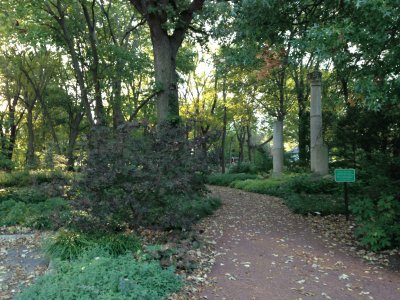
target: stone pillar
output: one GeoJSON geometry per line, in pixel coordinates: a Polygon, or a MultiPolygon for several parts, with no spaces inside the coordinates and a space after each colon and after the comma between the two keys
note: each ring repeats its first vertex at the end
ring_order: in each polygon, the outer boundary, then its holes
{"type": "Polygon", "coordinates": [[[283,121],[279,120],[274,121],[273,140],[273,146],[272,150],[273,162],[273,172],[272,176],[274,177],[278,177],[282,175],[283,167],[284,152],[283,135],[283,121]]]}
{"type": "Polygon", "coordinates": [[[327,175],[329,171],[328,162],[328,151],[327,147],[324,143],[323,139],[322,116],[321,93],[321,79],[322,75],[320,71],[315,71],[309,74],[308,73],[308,78],[311,82],[311,97],[310,120],[310,126],[311,152],[311,171],[317,174],[322,175],[327,175]]]}

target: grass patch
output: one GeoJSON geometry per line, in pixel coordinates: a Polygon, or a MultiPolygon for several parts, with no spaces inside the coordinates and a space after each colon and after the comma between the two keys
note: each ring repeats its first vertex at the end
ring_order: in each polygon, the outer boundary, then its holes
{"type": "Polygon", "coordinates": [[[76,259],[83,252],[94,247],[99,247],[103,249],[112,256],[116,256],[124,254],[127,252],[135,252],[141,248],[140,240],[136,236],[124,234],[91,234],[79,233],[74,231],[64,230],[60,230],[52,237],[45,241],[43,247],[46,254],[53,259],[69,260],[76,259]]]}
{"type": "Polygon", "coordinates": [[[139,262],[134,260],[131,254],[126,254],[116,257],[112,256],[107,250],[100,248],[94,248],[84,252],[73,262],[56,260],[54,266],[53,272],[38,279],[33,285],[22,291],[23,292],[14,298],[20,300],[43,299],[61,299],[65,300],[80,299],[109,299],[122,300],[135,299],[150,300],[167,299],[168,295],[179,290],[182,284],[181,278],[177,276],[172,268],[166,269],[162,269],[158,262],[139,262]]]}
{"type": "Polygon", "coordinates": [[[229,186],[232,182],[237,181],[241,181],[249,179],[256,179],[257,175],[253,174],[239,173],[235,174],[231,174],[227,173],[229,174],[215,174],[208,176],[207,181],[208,184],[222,186],[229,186]]]}

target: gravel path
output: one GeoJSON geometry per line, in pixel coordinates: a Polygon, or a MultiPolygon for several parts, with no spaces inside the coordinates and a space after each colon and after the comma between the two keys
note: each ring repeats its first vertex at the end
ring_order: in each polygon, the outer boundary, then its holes
{"type": "MultiPolygon", "coordinates": [[[[331,241],[326,234],[305,217],[293,214],[277,198],[220,187],[210,187],[213,195],[222,198],[223,207],[203,224],[206,236],[215,241],[216,261],[207,279],[209,283],[197,297],[201,299],[227,299],[231,300],[264,299],[340,299],[361,299],[400,300],[400,274],[388,270],[376,264],[369,264],[347,249],[354,249],[342,241],[331,241]]],[[[343,220],[344,231],[348,231],[350,225],[343,220]]]]}

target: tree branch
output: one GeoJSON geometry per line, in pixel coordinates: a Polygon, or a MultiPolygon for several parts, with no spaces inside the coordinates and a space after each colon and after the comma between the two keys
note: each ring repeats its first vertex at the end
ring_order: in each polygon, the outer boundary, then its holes
{"type": "Polygon", "coordinates": [[[150,95],[138,105],[138,106],[130,116],[129,118],[129,122],[132,122],[135,117],[136,117],[140,110],[142,108],[156,96],[160,93],[159,92],[155,92],[150,95]]]}

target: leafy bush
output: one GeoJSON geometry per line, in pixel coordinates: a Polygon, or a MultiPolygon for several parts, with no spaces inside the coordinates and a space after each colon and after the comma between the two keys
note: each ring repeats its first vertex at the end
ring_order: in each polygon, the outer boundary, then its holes
{"type": "Polygon", "coordinates": [[[26,204],[22,202],[17,202],[13,200],[9,200],[2,202],[0,205],[0,225],[2,226],[7,225],[5,226],[20,224],[24,224],[29,215],[29,212],[26,204]]]}
{"type": "Polygon", "coordinates": [[[0,153],[0,170],[8,170],[6,171],[12,170],[15,166],[14,162],[6,157],[3,153],[0,153]]]}
{"type": "Polygon", "coordinates": [[[230,167],[228,173],[233,174],[243,173],[250,174],[256,174],[257,170],[256,171],[256,166],[250,163],[245,162],[241,162],[233,165],[230,167]]]}
{"type": "Polygon", "coordinates": [[[256,179],[258,175],[252,174],[248,174],[241,173],[237,174],[217,174],[209,175],[207,178],[207,183],[212,185],[225,186],[229,186],[232,182],[237,181],[241,181],[249,179],[256,179]]]}
{"type": "Polygon", "coordinates": [[[301,214],[305,215],[310,213],[312,214],[317,213],[321,215],[338,214],[344,214],[345,212],[344,200],[339,196],[335,195],[319,194],[286,194],[284,198],[285,205],[295,213],[301,214]]]}
{"type": "Polygon", "coordinates": [[[14,298],[18,300],[43,299],[62,299],[66,300],[79,299],[111,299],[120,300],[137,299],[150,300],[167,299],[168,295],[179,290],[181,286],[181,279],[175,274],[172,268],[166,269],[162,269],[158,262],[139,262],[134,260],[131,254],[126,254],[121,256],[115,257],[111,255],[107,251],[100,248],[94,248],[83,253],[74,261],[55,261],[55,268],[53,272],[38,279],[33,285],[22,291],[23,292],[14,298]]]}
{"type": "Polygon", "coordinates": [[[204,217],[212,214],[215,210],[219,208],[221,204],[220,200],[216,198],[209,198],[196,196],[188,197],[190,196],[180,197],[169,196],[163,198],[163,205],[151,209],[147,217],[148,225],[159,223],[163,224],[167,229],[180,228],[188,228],[192,224],[204,217]]]}
{"type": "Polygon", "coordinates": [[[39,171],[31,172],[31,182],[35,184],[49,183],[57,181],[58,182],[65,182],[73,176],[69,173],[60,171],[61,170],[55,170],[53,171],[39,171]]]}
{"type": "MultiPolygon", "coordinates": [[[[86,213],[81,215],[74,219],[74,223],[83,230],[89,230],[95,228],[105,231],[115,231],[126,225],[130,227],[149,225],[163,227],[169,227],[175,222],[179,222],[178,212],[182,211],[169,204],[171,198],[177,199],[180,207],[185,207],[184,201],[202,201],[200,196],[205,195],[205,176],[207,172],[206,162],[201,155],[201,151],[192,151],[198,147],[187,140],[184,128],[167,125],[161,126],[156,130],[147,129],[148,133],[143,136],[140,128],[122,128],[120,132],[114,134],[110,128],[98,128],[91,133],[89,158],[87,167],[80,181],[76,184],[73,195],[75,208],[86,213]],[[166,215],[159,218],[151,218],[155,211],[166,215]],[[170,213],[167,209],[176,210],[170,213]]],[[[195,208],[193,204],[188,204],[186,208],[195,208]]]]}
{"type": "Polygon", "coordinates": [[[273,167],[272,161],[272,157],[270,153],[270,149],[268,147],[264,146],[265,147],[257,147],[256,150],[254,158],[254,164],[257,172],[264,173],[268,173],[273,167]]]}
{"type": "Polygon", "coordinates": [[[28,171],[16,171],[11,173],[1,172],[0,175],[0,186],[5,187],[10,187],[17,186],[21,187],[22,186],[26,186],[31,184],[31,181],[30,176],[28,171]]]}
{"type": "Polygon", "coordinates": [[[232,182],[230,186],[236,188],[244,190],[250,192],[265,194],[276,196],[282,196],[282,192],[280,188],[282,184],[287,179],[281,178],[272,178],[270,179],[257,179],[241,181],[236,181],[232,182]]]}
{"type": "Polygon", "coordinates": [[[397,198],[393,196],[383,195],[376,201],[369,198],[363,198],[349,207],[355,216],[358,226],[356,230],[356,234],[361,240],[361,244],[368,247],[374,251],[381,250],[387,248],[392,248],[400,245],[400,197],[397,198]]]}
{"type": "Polygon", "coordinates": [[[290,178],[284,184],[283,188],[295,193],[316,194],[332,194],[338,191],[340,187],[336,182],[331,179],[325,178],[315,177],[311,175],[300,175],[298,176],[294,176],[290,178]]]}
{"type": "Polygon", "coordinates": [[[73,175],[69,173],[57,170],[55,171],[31,171],[33,172],[25,171],[15,171],[10,173],[2,172],[0,174],[0,187],[23,187],[32,185],[36,185],[44,183],[48,183],[57,181],[58,182],[65,182],[73,177],[73,175]]]}
{"type": "Polygon", "coordinates": [[[69,208],[67,201],[61,198],[51,198],[41,202],[32,204],[19,201],[11,200],[2,201],[0,204],[0,226],[7,225],[5,226],[16,225],[22,225],[38,229],[56,229],[68,218],[69,208]]]}
{"type": "Polygon", "coordinates": [[[69,260],[76,259],[82,253],[90,248],[99,247],[105,250],[109,254],[113,256],[124,254],[129,251],[134,252],[140,249],[140,242],[136,236],[124,234],[107,234],[103,235],[99,234],[91,235],[68,230],[59,230],[55,235],[46,240],[43,246],[45,252],[49,257],[64,260],[69,260]]]}
{"type": "Polygon", "coordinates": [[[47,198],[41,191],[37,189],[27,188],[20,188],[16,189],[10,189],[6,191],[3,191],[0,195],[0,203],[4,201],[13,200],[17,202],[30,203],[37,203],[45,201],[47,198]]]}

